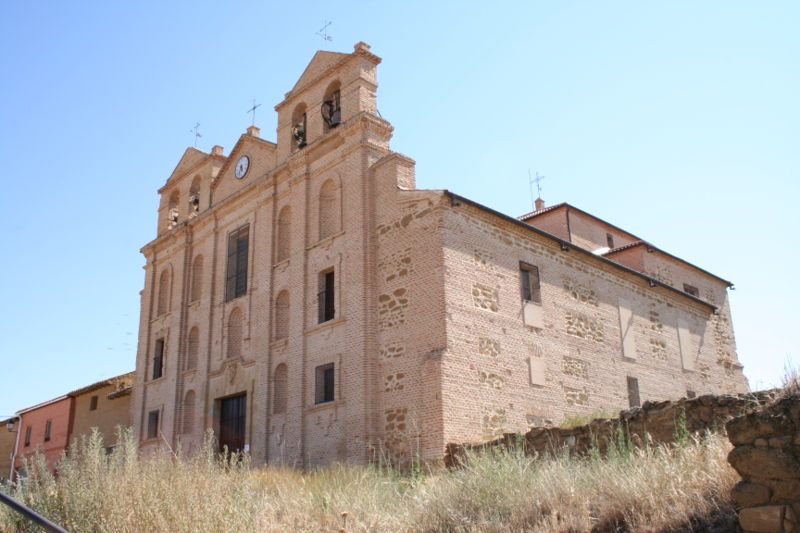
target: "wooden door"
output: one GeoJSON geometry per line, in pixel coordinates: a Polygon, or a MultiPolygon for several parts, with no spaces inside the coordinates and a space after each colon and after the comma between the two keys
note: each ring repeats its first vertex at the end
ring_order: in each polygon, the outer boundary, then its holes
{"type": "Polygon", "coordinates": [[[243,451],[245,442],[246,414],[246,394],[225,398],[220,400],[220,421],[219,446],[221,451],[227,446],[228,452],[236,452],[243,451]]]}

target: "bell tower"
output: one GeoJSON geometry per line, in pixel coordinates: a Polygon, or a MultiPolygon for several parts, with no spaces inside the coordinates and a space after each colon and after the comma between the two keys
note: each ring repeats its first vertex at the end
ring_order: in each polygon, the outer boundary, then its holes
{"type": "Polygon", "coordinates": [[[316,53],[295,85],[275,108],[278,113],[278,128],[277,133],[278,145],[277,158],[278,165],[296,152],[309,148],[327,133],[363,113],[377,115],[377,66],[382,60],[370,51],[370,46],[362,41],[354,45],[354,51],[350,54],[322,51],[316,53]]]}

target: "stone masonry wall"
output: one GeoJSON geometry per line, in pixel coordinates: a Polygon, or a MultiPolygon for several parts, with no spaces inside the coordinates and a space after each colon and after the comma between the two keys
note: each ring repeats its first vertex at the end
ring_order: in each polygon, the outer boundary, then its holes
{"type": "MultiPolygon", "coordinates": [[[[586,454],[595,447],[603,454],[610,444],[617,441],[621,436],[634,445],[669,443],[674,442],[682,425],[690,434],[699,434],[707,430],[721,429],[727,421],[756,410],[767,403],[774,396],[772,391],[735,395],[706,395],[692,399],[683,399],[676,401],[646,402],[642,407],[622,411],[617,419],[596,419],[585,425],[568,429],[555,426],[533,428],[524,435],[522,442],[526,454],[532,455],[558,452],[566,448],[573,454],[579,455],[586,454]]],[[[498,439],[480,444],[448,444],[444,463],[450,467],[457,466],[462,462],[467,451],[477,451],[500,447],[513,447],[519,445],[521,435],[508,433],[498,439]]],[[[795,490],[800,490],[800,464],[796,471],[799,479],[795,480],[795,490]]],[[[797,413],[800,417],[800,405],[797,413]]]]}
{"type": "Polygon", "coordinates": [[[784,397],[763,410],[750,413],[727,422],[726,429],[734,448],[729,455],[729,462],[743,478],[733,489],[732,498],[739,508],[739,524],[745,532],[779,533],[800,531],[800,431],[800,397],[784,397]]]}
{"type": "Polygon", "coordinates": [[[711,309],[663,288],[647,286],[647,281],[620,274],[617,269],[575,249],[562,250],[553,240],[460,202],[446,208],[443,223],[447,349],[442,359],[442,391],[445,442],[471,442],[495,438],[510,432],[524,432],[533,427],[599,412],[616,412],[637,402],[629,396],[628,379],[635,380],[641,402],[672,400],[691,395],[744,393],[749,389],[739,367],[729,369],[719,364],[712,322],[716,318],[711,309]],[[541,285],[540,324],[527,323],[520,293],[520,261],[537,267],[541,285]],[[624,314],[628,325],[624,334],[620,325],[624,314]],[[684,342],[680,340],[682,324],[686,324],[684,342]]]}

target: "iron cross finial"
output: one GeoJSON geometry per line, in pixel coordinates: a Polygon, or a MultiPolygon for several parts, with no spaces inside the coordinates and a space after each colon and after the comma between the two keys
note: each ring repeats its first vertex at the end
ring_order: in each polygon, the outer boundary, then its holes
{"type": "Polygon", "coordinates": [[[248,113],[252,113],[252,124],[250,125],[254,126],[255,124],[255,115],[256,109],[262,105],[263,104],[256,104],[256,100],[254,97],[253,102],[253,106],[245,112],[248,113]]]}
{"type": "Polygon", "coordinates": [[[201,123],[197,122],[194,127],[189,131],[194,134],[194,146],[196,149],[198,139],[202,137],[202,135],[199,131],[200,124],[201,123]]]}

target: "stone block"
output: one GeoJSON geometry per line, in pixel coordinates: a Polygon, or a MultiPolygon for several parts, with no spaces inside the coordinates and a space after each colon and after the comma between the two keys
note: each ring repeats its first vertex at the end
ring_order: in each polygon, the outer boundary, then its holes
{"type": "Polygon", "coordinates": [[[795,479],[793,480],[763,480],[762,483],[770,488],[772,492],[771,501],[774,503],[785,503],[796,502],[800,503],[800,480],[795,479]]]}
{"type": "Polygon", "coordinates": [[[731,451],[728,457],[728,461],[738,473],[744,477],[772,479],[800,479],[800,465],[795,458],[783,450],[765,447],[739,446],[731,451]]]}
{"type": "Polygon", "coordinates": [[[783,526],[786,506],[781,505],[775,505],[771,506],[764,506],[742,509],[739,513],[739,521],[740,525],[745,532],[762,533],[783,533],[783,526]]]}
{"type": "Polygon", "coordinates": [[[736,418],[730,421],[726,425],[726,429],[730,440],[734,445],[749,444],[753,443],[757,438],[769,438],[778,435],[788,434],[785,422],[786,421],[778,417],[772,417],[766,416],[760,413],[753,413],[736,418]]]}
{"type": "Polygon", "coordinates": [[[769,503],[771,492],[770,488],[760,484],[741,481],[733,489],[731,495],[736,504],[741,507],[753,507],[769,503]]]}

